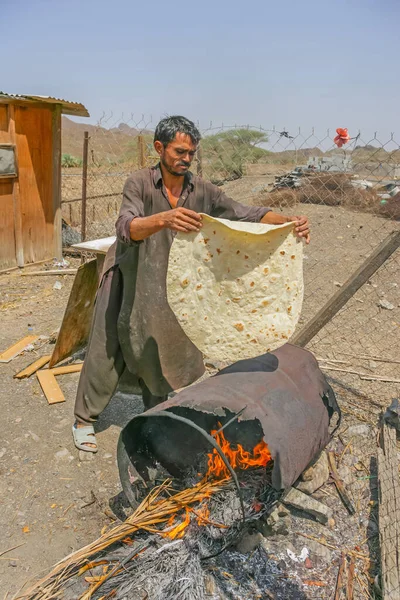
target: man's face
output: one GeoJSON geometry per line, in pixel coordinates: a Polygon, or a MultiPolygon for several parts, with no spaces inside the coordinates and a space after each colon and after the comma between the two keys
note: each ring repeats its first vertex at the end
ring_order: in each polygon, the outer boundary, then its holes
{"type": "Polygon", "coordinates": [[[190,136],[181,133],[177,133],[173,141],[171,142],[165,147],[161,142],[157,141],[153,145],[160,156],[160,160],[162,164],[169,173],[176,176],[183,176],[187,173],[195,155],[197,147],[193,142],[190,136]]]}

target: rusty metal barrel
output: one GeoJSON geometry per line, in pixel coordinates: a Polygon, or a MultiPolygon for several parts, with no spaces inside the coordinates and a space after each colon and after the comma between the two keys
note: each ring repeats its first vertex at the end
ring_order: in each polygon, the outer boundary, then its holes
{"type": "Polygon", "coordinates": [[[225,425],[224,434],[232,446],[239,443],[250,452],[262,439],[267,443],[273,459],[272,484],[275,489],[287,489],[295,482],[303,471],[320,453],[330,440],[333,426],[332,417],[337,413],[336,426],[340,420],[340,411],[333,391],[320,369],[314,356],[308,351],[290,344],[286,344],[273,352],[237,362],[221,371],[216,375],[185,389],[161,404],[133,418],[121,432],[118,444],[118,465],[122,486],[131,504],[135,503],[136,495],[133,490],[138,481],[147,484],[159,463],[175,478],[200,465],[200,458],[211,451],[209,436],[202,435],[225,425]]]}

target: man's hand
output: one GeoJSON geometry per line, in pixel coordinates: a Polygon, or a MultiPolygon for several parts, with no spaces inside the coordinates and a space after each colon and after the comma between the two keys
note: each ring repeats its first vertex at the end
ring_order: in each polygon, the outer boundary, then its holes
{"type": "Polygon", "coordinates": [[[294,221],[295,223],[295,231],[298,237],[305,239],[306,244],[309,244],[310,240],[310,228],[307,216],[286,216],[276,213],[272,211],[268,211],[261,220],[261,223],[265,223],[269,224],[278,225],[294,221]]]}
{"type": "Polygon", "coordinates": [[[202,217],[194,211],[181,207],[177,207],[177,208],[163,212],[158,215],[161,219],[163,228],[167,228],[176,231],[188,233],[193,231],[198,232],[202,226],[202,217]]]}
{"type": "Polygon", "coordinates": [[[289,217],[289,220],[295,222],[295,231],[298,237],[305,239],[306,244],[310,244],[310,228],[307,216],[302,216],[295,216],[289,217]]]}

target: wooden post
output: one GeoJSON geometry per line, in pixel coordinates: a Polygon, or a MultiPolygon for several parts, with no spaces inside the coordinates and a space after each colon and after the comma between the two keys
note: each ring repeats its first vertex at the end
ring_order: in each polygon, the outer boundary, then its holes
{"type": "Polygon", "coordinates": [[[400,495],[399,462],[397,454],[396,429],[385,423],[382,427],[381,436],[382,448],[378,448],[378,479],[379,501],[379,531],[381,555],[381,574],[383,600],[397,600],[400,596],[400,495]]]}
{"type": "Polygon", "coordinates": [[[61,201],[61,105],[55,105],[52,112],[52,176],[53,198],[54,240],[54,255],[58,260],[62,260],[62,224],[61,201]]]}
{"type": "Polygon", "coordinates": [[[139,164],[140,168],[142,168],[146,167],[146,161],[145,148],[144,139],[142,134],[138,134],[138,146],[139,164]]]}
{"type": "Polygon", "coordinates": [[[203,162],[202,149],[200,145],[197,150],[197,174],[199,177],[203,177],[203,162]]]}
{"type": "Polygon", "coordinates": [[[382,265],[400,246],[400,231],[394,231],[385,238],[385,239],[346,282],[321,309],[305,326],[301,331],[292,338],[291,343],[303,347],[327,324],[348,301],[368,280],[382,265]]]}
{"type": "Polygon", "coordinates": [[[86,230],[87,208],[87,179],[88,157],[89,138],[89,134],[86,130],[84,133],[83,152],[82,179],[82,196],[81,219],[81,241],[86,241],[86,230]]]}
{"type": "MultiPolygon", "coordinates": [[[[14,223],[15,244],[16,252],[16,260],[18,267],[24,267],[24,255],[22,229],[22,220],[20,200],[19,176],[13,179],[13,201],[14,223]]],[[[15,159],[17,166],[17,174],[18,172],[18,151],[16,135],[15,118],[15,114],[14,105],[10,103],[7,108],[8,112],[8,129],[10,141],[15,146],[15,159]]]]}

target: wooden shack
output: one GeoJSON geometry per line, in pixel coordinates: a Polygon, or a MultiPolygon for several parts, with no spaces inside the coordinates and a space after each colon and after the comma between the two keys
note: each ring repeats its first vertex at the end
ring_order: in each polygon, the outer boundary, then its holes
{"type": "Polygon", "coordinates": [[[62,248],[61,205],[61,115],[89,116],[87,109],[81,104],[49,97],[35,96],[17,96],[0,92],[0,271],[46,260],[54,257],[61,258],[62,248]]]}

